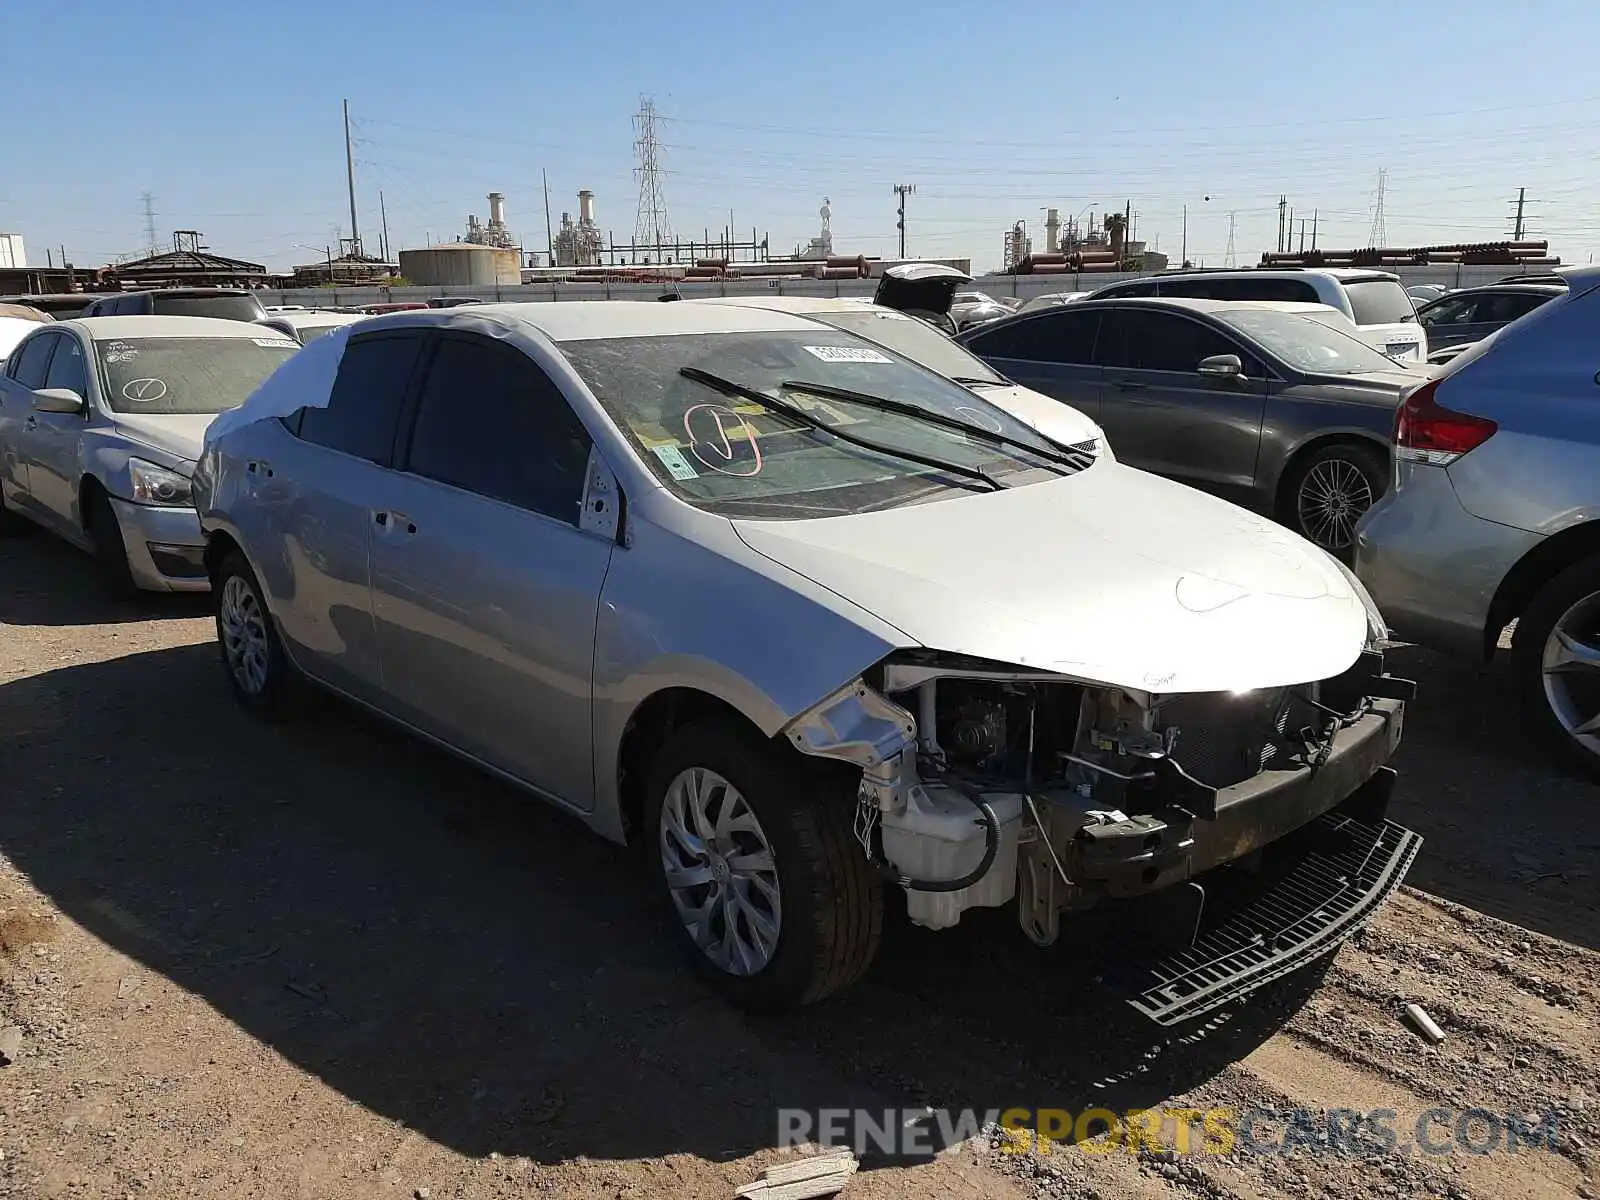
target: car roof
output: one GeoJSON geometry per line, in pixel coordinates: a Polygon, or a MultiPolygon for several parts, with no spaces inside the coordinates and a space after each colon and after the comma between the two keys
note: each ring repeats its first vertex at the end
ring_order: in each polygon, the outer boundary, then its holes
{"type": "Polygon", "coordinates": [[[1285,275],[1302,277],[1319,275],[1333,278],[1342,283],[1379,279],[1399,281],[1399,276],[1394,273],[1369,268],[1333,267],[1305,267],[1289,265],[1275,265],[1265,267],[1222,269],[1195,268],[1167,270],[1144,277],[1156,280],[1197,276],[1247,279],[1266,276],[1285,275]]]}
{"type": "Polygon", "coordinates": [[[515,325],[536,330],[555,342],[682,335],[756,332],[800,332],[817,329],[819,325],[798,315],[733,305],[680,303],[656,304],[627,300],[512,302],[407,311],[373,317],[361,324],[372,329],[438,327],[478,331],[515,325]]]}
{"type": "Polygon", "coordinates": [[[1217,302],[1225,306],[1266,309],[1296,313],[1304,313],[1308,311],[1337,314],[1353,325],[1354,323],[1343,311],[1331,305],[1319,302],[1264,300],[1235,300],[1217,302]]]}
{"type": "Polygon", "coordinates": [[[97,341],[119,338],[148,337],[163,338],[205,337],[210,338],[253,338],[285,341],[282,332],[254,322],[197,316],[115,315],[77,318],[56,323],[60,327],[77,328],[97,341]]]}
{"type": "Polygon", "coordinates": [[[799,314],[822,312],[847,312],[881,308],[865,297],[821,297],[813,296],[756,295],[752,296],[709,296],[691,298],[690,303],[728,305],[799,314]]]}
{"type": "Polygon", "coordinates": [[[1466,296],[1488,293],[1533,294],[1554,296],[1564,294],[1569,290],[1566,284],[1550,283],[1498,283],[1468,287],[1452,291],[1437,299],[1455,299],[1466,296]]]}

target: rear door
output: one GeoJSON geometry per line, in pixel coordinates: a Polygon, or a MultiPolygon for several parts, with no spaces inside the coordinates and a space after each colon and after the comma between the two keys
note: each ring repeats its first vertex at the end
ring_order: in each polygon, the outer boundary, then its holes
{"type": "Polygon", "coordinates": [[[1185,314],[1152,308],[1116,308],[1107,311],[1097,343],[1096,359],[1104,371],[1100,422],[1117,457],[1129,465],[1158,473],[1242,503],[1253,502],[1263,414],[1270,385],[1266,366],[1242,343],[1185,314]],[[1243,376],[1232,378],[1201,376],[1196,368],[1204,358],[1227,354],[1238,355],[1243,366],[1243,376]]]}
{"type": "Polygon", "coordinates": [[[557,386],[529,356],[504,343],[475,334],[442,333],[422,387],[401,466],[376,497],[371,533],[374,609],[388,705],[400,717],[474,757],[582,810],[593,806],[592,703],[593,651],[600,594],[615,540],[579,530],[579,518],[592,440],[557,386]]]}
{"type": "Polygon", "coordinates": [[[1103,309],[1062,306],[1017,320],[1009,320],[970,335],[964,343],[967,348],[1018,384],[1059,400],[1097,420],[1101,402],[1101,371],[1094,361],[1094,349],[1103,309]]]}
{"type": "Polygon", "coordinates": [[[382,675],[372,614],[369,569],[369,528],[391,466],[401,418],[428,339],[424,330],[389,330],[351,339],[344,351],[328,406],[303,408],[283,423],[284,433],[265,429],[258,446],[262,457],[245,463],[251,503],[238,505],[237,519],[292,654],[309,674],[381,707],[382,675]]]}

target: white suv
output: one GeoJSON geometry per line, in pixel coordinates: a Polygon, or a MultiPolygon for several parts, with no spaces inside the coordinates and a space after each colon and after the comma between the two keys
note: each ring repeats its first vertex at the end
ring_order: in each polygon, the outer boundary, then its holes
{"type": "Polygon", "coordinates": [[[1256,268],[1252,269],[1175,271],[1106,285],[1090,294],[1096,299],[1159,295],[1221,300],[1282,301],[1325,304],[1346,314],[1356,324],[1355,335],[1389,357],[1405,362],[1426,363],[1429,350],[1427,334],[1416,318],[1415,305],[1394,273],[1348,268],[1256,268]]]}

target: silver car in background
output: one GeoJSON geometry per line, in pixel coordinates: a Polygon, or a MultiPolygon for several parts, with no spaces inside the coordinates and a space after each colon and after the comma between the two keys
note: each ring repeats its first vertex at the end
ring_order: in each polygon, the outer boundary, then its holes
{"type": "Polygon", "coordinates": [[[39,325],[10,355],[0,378],[0,524],[33,521],[95,556],[111,593],[124,598],[138,591],[190,592],[207,590],[199,522],[191,502],[189,476],[206,428],[217,414],[240,404],[300,346],[277,331],[241,321],[204,317],[116,316],[68,320],[39,325]]]}
{"type": "Polygon", "coordinates": [[[1492,655],[1506,627],[1516,621],[1511,660],[1514,685],[1533,731],[1567,761],[1600,774],[1600,470],[1600,363],[1595,332],[1600,316],[1600,268],[1567,270],[1568,287],[1516,322],[1464,350],[1407,397],[1396,415],[1394,484],[1385,499],[1368,513],[1359,529],[1356,568],[1400,638],[1483,659],[1492,655]]]}
{"type": "Polygon", "coordinates": [[[969,908],[1012,906],[1027,937],[1050,945],[1063,917],[1098,900],[1170,891],[1197,917],[1202,892],[1177,886],[1258,851],[1291,872],[1292,893],[1270,895],[1277,930],[1289,904],[1310,906],[1269,944],[1184,947],[1213,966],[1147,975],[1141,1010],[1161,1021],[1206,1012],[1337,945],[1401,882],[1418,839],[1383,819],[1406,690],[1383,672],[1380,617],[1348,570],[1297,536],[1234,506],[1101,457],[1056,446],[979,395],[871,341],[800,316],[735,305],[590,301],[475,306],[394,314],[340,329],[299,351],[243,406],[214,425],[194,477],[225,672],[241,704],[266,718],[285,714],[301,680],[311,678],[575,815],[605,836],[638,845],[660,910],[690,961],[727,998],[761,1009],[807,1003],[840,991],[868,969],[882,936],[885,887],[902,889],[912,921],[947,929],[969,908]]]}

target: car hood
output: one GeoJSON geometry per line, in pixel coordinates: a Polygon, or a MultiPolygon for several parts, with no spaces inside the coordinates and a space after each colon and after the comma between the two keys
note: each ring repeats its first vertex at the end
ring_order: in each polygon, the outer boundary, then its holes
{"type": "Polygon", "coordinates": [[[115,414],[115,426],[118,433],[130,440],[165,452],[187,462],[194,462],[201,453],[206,431],[216,418],[217,414],[154,415],[139,414],[115,414]]]}
{"type": "Polygon", "coordinates": [[[1149,693],[1208,692],[1288,685],[1333,677],[1353,665],[1368,640],[1368,610],[1333,559],[1310,543],[1261,517],[1193,489],[1104,460],[1085,472],[1041,484],[852,516],[791,522],[734,521],[739,536],[752,549],[848,599],[927,647],[1149,693]]]}
{"type": "Polygon", "coordinates": [[[1017,385],[973,386],[969,388],[985,400],[1023,422],[1057,443],[1070,445],[1092,439],[1104,440],[1103,430],[1093,420],[1079,410],[1039,392],[1017,385]]]}

